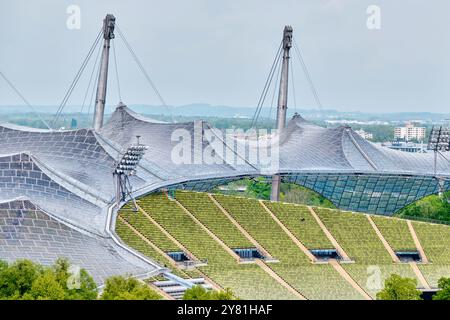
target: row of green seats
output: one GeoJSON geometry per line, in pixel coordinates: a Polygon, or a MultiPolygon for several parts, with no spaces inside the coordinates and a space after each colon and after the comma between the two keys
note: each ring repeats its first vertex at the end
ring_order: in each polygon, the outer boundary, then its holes
{"type": "Polygon", "coordinates": [[[331,265],[326,264],[316,265],[312,264],[305,254],[294,243],[284,231],[272,218],[261,205],[257,200],[244,198],[226,196],[222,195],[214,195],[215,198],[240,225],[255,238],[255,240],[265,248],[274,257],[281,262],[268,264],[272,269],[275,272],[293,287],[304,295],[307,299],[361,299],[362,297],[348,282],[337,273],[331,265]]]}
{"type": "Polygon", "coordinates": [[[123,218],[127,222],[136,229],[140,231],[144,236],[164,252],[179,251],[179,247],[170,239],[156,226],[140,211],[134,212],[129,204],[122,207],[119,213],[119,217],[123,218]]]}
{"type": "Polygon", "coordinates": [[[403,220],[395,218],[391,218],[379,216],[372,216],[372,219],[386,240],[394,251],[417,251],[415,244],[408,227],[406,220],[403,220]]]}
{"type": "Polygon", "coordinates": [[[430,263],[431,264],[419,264],[420,269],[429,283],[433,287],[437,287],[438,281],[441,277],[450,278],[450,246],[448,245],[450,242],[450,226],[433,224],[421,222],[412,222],[415,231],[425,253],[430,263]]]}
{"type": "Polygon", "coordinates": [[[181,191],[177,191],[176,195],[176,199],[206,227],[225,243],[229,248],[250,248],[254,246],[230,221],[213,202],[206,193],[189,192],[181,191]]]}
{"type": "Polygon", "coordinates": [[[357,213],[343,212],[336,210],[321,208],[314,208],[314,209],[326,227],[331,233],[343,249],[349,256],[353,260],[358,264],[368,265],[373,264],[382,264],[384,265],[392,263],[392,259],[365,215],[357,213]]]}
{"type": "Polygon", "coordinates": [[[295,296],[266,273],[258,266],[254,264],[240,264],[212,238],[173,201],[169,200],[165,194],[153,194],[139,200],[140,206],[154,219],[191,252],[198,258],[207,262],[207,266],[199,267],[199,269],[214,281],[224,288],[230,287],[239,297],[245,299],[295,299],[295,296]]]}
{"type": "Polygon", "coordinates": [[[289,230],[294,236],[298,239],[309,249],[335,249],[313,217],[306,206],[276,202],[272,202],[266,201],[265,204],[271,211],[289,230]]]}
{"type": "Polygon", "coordinates": [[[154,261],[156,261],[159,265],[164,266],[170,269],[175,274],[183,278],[190,278],[183,270],[173,267],[171,264],[168,256],[163,256],[137,235],[123,222],[119,218],[116,221],[116,228],[115,230],[117,234],[127,245],[143,254],[154,261]]]}

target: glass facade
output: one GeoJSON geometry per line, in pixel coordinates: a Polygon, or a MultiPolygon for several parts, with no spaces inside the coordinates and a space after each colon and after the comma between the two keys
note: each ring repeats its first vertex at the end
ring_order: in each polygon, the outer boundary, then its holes
{"type": "MultiPolygon", "coordinates": [[[[287,174],[282,176],[282,181],[288,183],[293,183],[310,189],[318,193],[331,201],[339,209],[344,210],[371,213],[383,215],[391,215],[409,204],[426,196],[438,193],[439,189],[437,179],[431,177],[411,176],[388,176],[372,174],[287,174]]],[[[168,190],[174,190],[178,189],[207,192],[219,186],[244,178],[242,177],[211,179],[187,182],[170,186],[168,190]]],[[[450,190],[450,181],[445,182],[445,191],[450,190]]]]}

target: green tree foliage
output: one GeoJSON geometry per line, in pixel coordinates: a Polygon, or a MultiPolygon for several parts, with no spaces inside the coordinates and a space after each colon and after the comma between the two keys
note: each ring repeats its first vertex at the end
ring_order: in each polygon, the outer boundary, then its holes
{"type": "Polygon", "coordinates": [[[280,190],[280,200],[284,202],[300,204],[303,204],[311,206],[330,208],[335,208],[334,204],[326,198],[316,192],[299,185],[288,183],[282,183],[280,190]]]}
{"type": "Polygon", "coordinates": [[[42,271],[41,267],[28,260],[18,260],[11,265],[3,265],[2,269],[0,272],[0,299],[20,299],[25,294],[31,290],[34,281],[42,271]]]}
{"type": "Polygon", "coordinates": [[[435,296],[433,296],[433,300],[450,300],[450,278],[441,278],[438,282],[438,286],[440,289],[441,290],[437,292],[435,296]]]}
{"type": "Polygon", "coordinates": [[[183,300],[234,300],[235,298],[232,291],[229,289],[224,290],[226,291],[220,291],[206,290],[203,286],[197,285],[193,286],[193,287],[186,290],[183,297],[183,300]]]}
{"type": "Polygon", "coordinates": [[[97,298],[98,293],[96,284],[94,280],[85,269],[80,269],[75,277],[70,270],[70,264],[68,260],[59,258],[55,263],[53,267],[54,272],[56,276],[58,282],[65,290],[65,300],[93,300],[97,298]]]}
{"type": "Polygon", "coordinates": [[[270,199],[271,189],[271,185],[265,181],[264,180],[263,178],[257,178],[252,180],[248,180],[247,185],[247,193],[251,196],[258,199],[268,200],[270,199]]]}
{"type": "Polygon", "coordinates": [[[23,299],[38,300],[64,300],[66,295],[63,287],[58,281],[55,274],[51,269],[47,269],[37,276],[33,282],[30,290],[24,294],[23,299]]]}
{"type": "Polygon", "coordinates": [[[72,274],[70,271],[70,263],[64,259],[58,259],[52,267],[45,267],[28,260],[18,260],[10,265],[0,261],[0,299],[15,299],[38,300],[61,300],[65,299],[80,300],[96,299],[97,295],[97,289],[93,278],[82,268],[78,274],[72,274]],[[68,281],[73,278],[76,279],[75,284],[68,281]]]}
{"type": "Polygon", "coordinates": [[[162,297],[148,286],[140,282],[134,278],[125,278],[121,276],[113,276],[106,280],[105,288],[101,297],[102,300],[158,300],[162,298],[162,297]]]}
{"type": "MultiPolygon", "coordinates": [[[[244,179],[228,183],[225,190],[217,188],[212,191],[214,193],[220,193],[229,195],[240,196],[265,200],[270,200],[271,184],[263,178],[256,178],[254,179],[244,179]],[[242,187],[246,187],[244,191],[242,191],[242,187]]],[[[290,183],[282,183],[280,189],[280,200],[284,202],[329,208],[335,208],[335,205],[330,201],[321,195],[314,191],[298,185],[290,183]]]]}
{"type": "MultiPolygon", "coordinates": [[[[398,212],[397,215],[401,217],[416,217],[436,220],[445,221],[450,221],[450,204],[444,199],[439,198],[439,196],[435,195],[431,195],[415,202],[409,205],[398,212]]],[[[450,192],[445,193],[446,198],[450,199],[450,192]]]]}
{"type": "Polygon", "coordinates": [[[377,300],[421,300],[421,291],[416,289],[417,285],[417,281],[415,279],[407,278],[403,278],[399,275],[393,274],[389,278],[385,280],[385,285],[384,289],[377,294],[377,300]]]}

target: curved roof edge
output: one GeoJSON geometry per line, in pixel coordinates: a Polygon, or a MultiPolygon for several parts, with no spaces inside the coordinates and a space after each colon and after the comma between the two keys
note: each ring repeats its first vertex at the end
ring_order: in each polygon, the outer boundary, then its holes
{"type": "Polygon", "coordinates": [[[113,113],[117,111],[122,111],[126,113],[137,120],[140,121],[148,123],[159,124],[169,124],[169,122],[162,121],[158,120],[139,114],[135,112],[127,106],[125,105],[119,105],[113,113]]]}

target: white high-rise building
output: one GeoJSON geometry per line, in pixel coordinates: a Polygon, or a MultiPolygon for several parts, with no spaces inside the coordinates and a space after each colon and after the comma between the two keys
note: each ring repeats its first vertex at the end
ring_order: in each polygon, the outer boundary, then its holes
{"type": "Polygon", "coordinates": [[[424,127],[415,127],[412,123],[408,123],[406,126],[402,127],[396,127],[394,133],[394,138],[399,139],[403,139],[407,141],[416,140],[420,141],[424,140],[426,133],[426,128],[424,127]]]}

